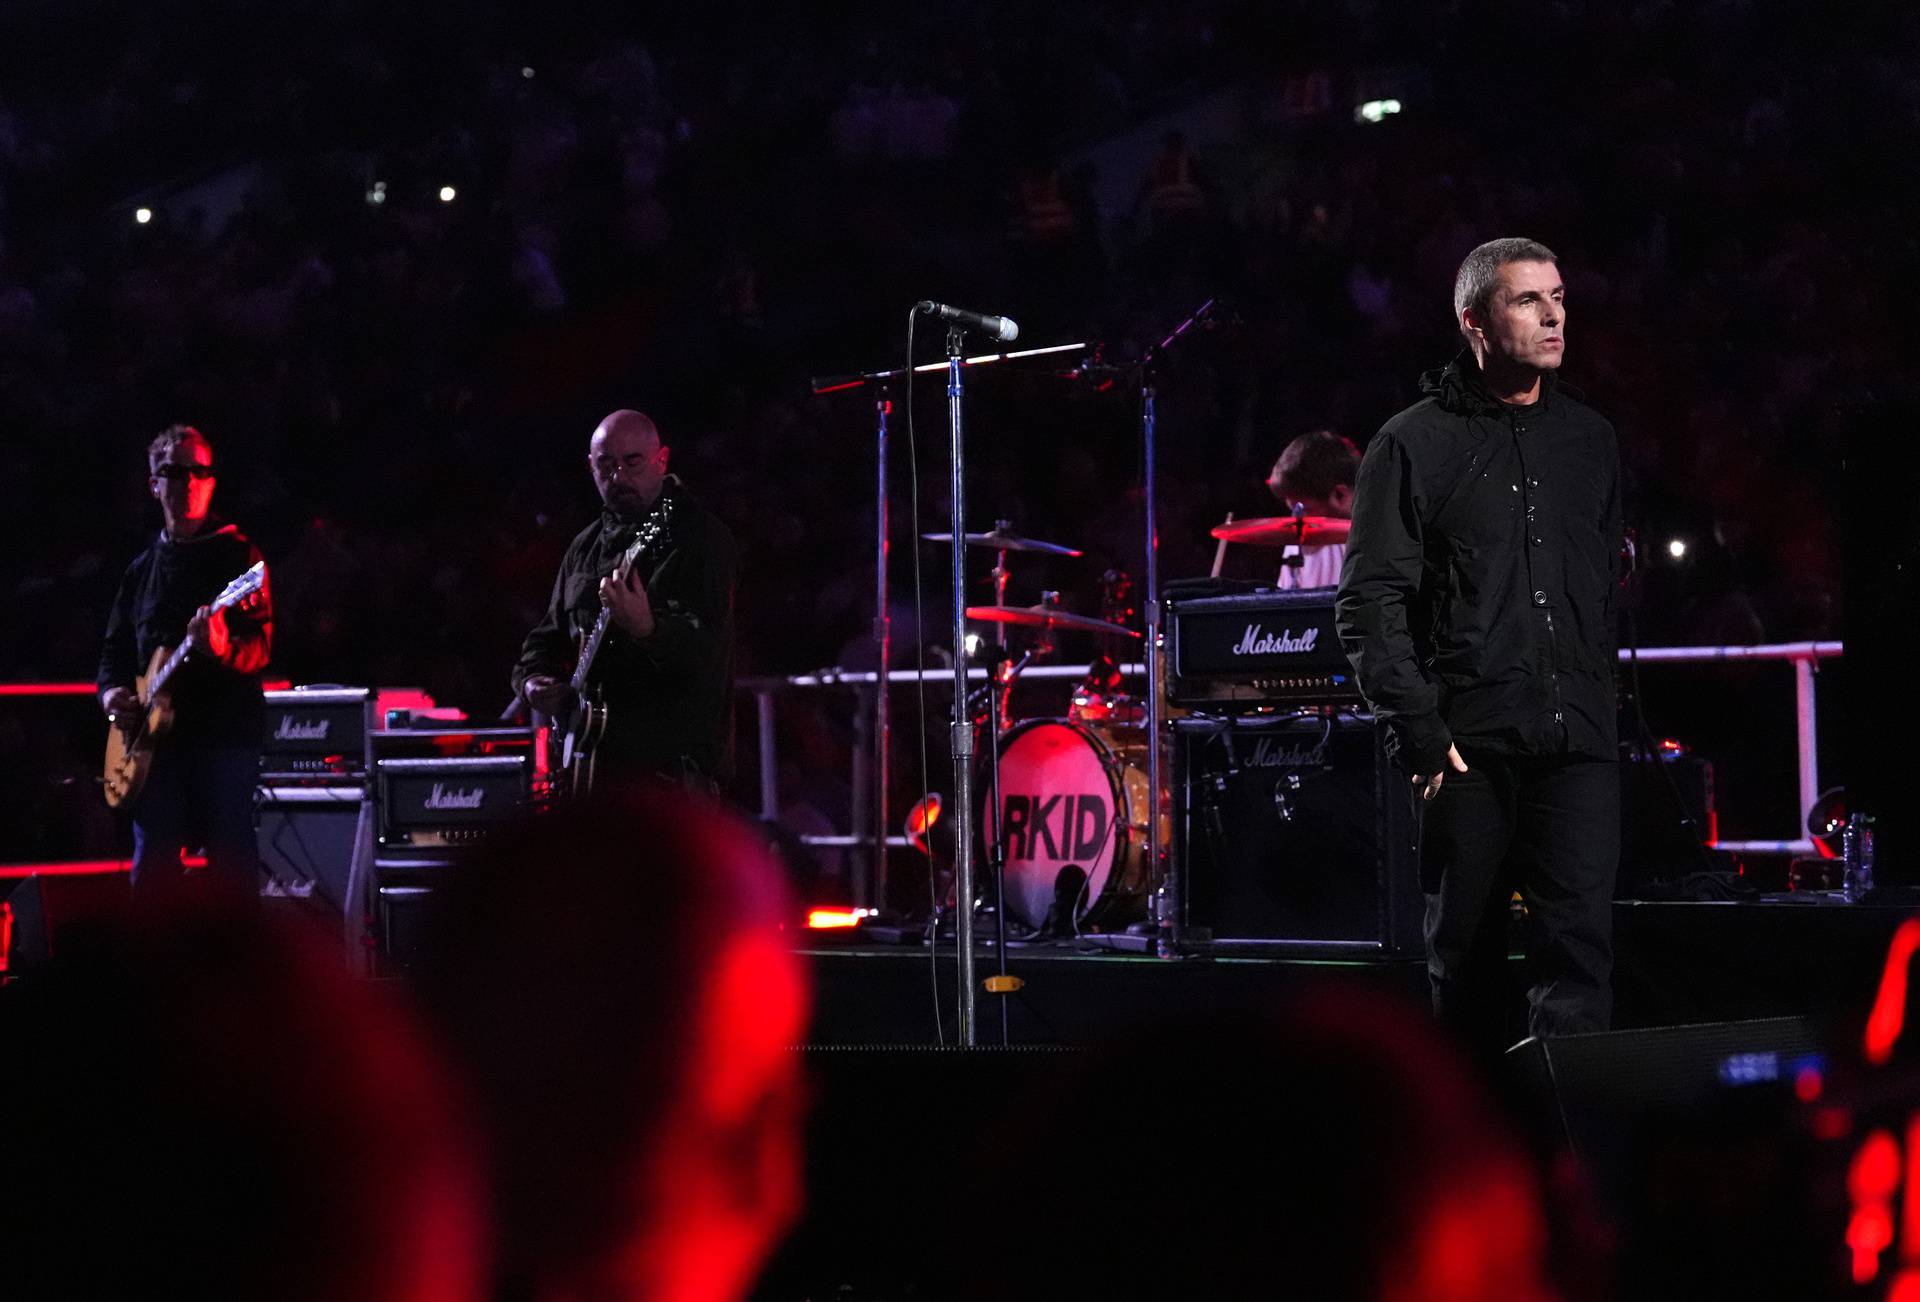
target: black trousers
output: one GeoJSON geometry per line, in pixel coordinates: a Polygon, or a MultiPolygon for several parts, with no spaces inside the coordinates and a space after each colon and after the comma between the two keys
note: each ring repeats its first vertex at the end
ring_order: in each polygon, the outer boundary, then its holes
{"type": "Polygon", "coordinates": [[[178,747],[162,741],[156,749],[147,781],[132,810],[135,847],[132,865],[132,889],[138,895],[170,889],[182,881],[181,852],[186,848],[205,847],[209,880],[246,898],[258,894],[254,793],[259,781],[260,751],[255,747],[178,747]]]}
{"type": "Polygon", "coordinates": [[[1511,897],[1518,890],[1527,912],[1528,1033],[1543,1036],[1607,1030],[1612,1013],[1612,900],[1620,848],[1618,763],[1571,756],[1519,757],[1477,753],[1461,747],[1469,772],[1448,771],[1439,794],[1421,804],[1421,878],[1426,898],[1425,935],[1433,1009],[1441,1021],[1476,1049],[1498,1053],[1512,1038],[1505,1017],[1508,922],[1511,897]]]}

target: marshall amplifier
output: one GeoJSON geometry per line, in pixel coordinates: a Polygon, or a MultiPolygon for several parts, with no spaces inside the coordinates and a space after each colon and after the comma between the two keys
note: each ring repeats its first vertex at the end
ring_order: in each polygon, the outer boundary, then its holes
{"type": "Polygon", "coordinates": [[[1371,716],[1356,711],[1324,709],[1249,718],[1174,720],[1174,852],[1177,875],[1176,945],[1198,952],[1259,954],[1279,951],[1390,954],[1419,951],[1424,903],[1418,880],[1415,810],[1410,785],[1391,768],[1371,716]]]}
{"type": "Polygon", "coordinates": [[[379,853],[420,852],[435,858],[483,840],[491,826],[513,819],[527,809],[531,792],[532,754],[527,752],[513,755],[379,759],[374,769],[379,853]]]}
{"type": "Polygon", "coordinates": [[[1265,590],[1227,595],[1168,599],[1166,610],[1168,649],[1168,696],[1173,704],[1191,708],[1232,711],[1299,702],[1328,703],[1360,701],[1360,694],[1335,631],[1332,589],[1265,590]]]}
{"type": "Polygon", "coordinates": [[[299,687],[265,693],[266,720],[262,746],[261,772],[265,781],[332,779],[358,782],[367,771],[369,739],[373,731],[374,691],[366,688],[299,687]]]}

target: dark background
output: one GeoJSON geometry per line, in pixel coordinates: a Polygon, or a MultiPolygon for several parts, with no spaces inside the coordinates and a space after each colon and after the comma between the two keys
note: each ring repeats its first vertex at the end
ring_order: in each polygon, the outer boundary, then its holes
{"type": "MultiPolygon", "coordinates": [[[[1911,550],[1911,461],[1886,454],[1862,484],[1861,457],[1912,437],[1882,411],[1914,390],[1914,361],[1894,337],[1918,258],[1906,193],[1920,97],[1907,7],[1848,5],[1843,18],[1770,3],[1338,4],[1102,3],[837,6],[831,15],[747,5],[134,4],[27,1],[0,11],[0,510],[14,541],[0,561],[0,678],[88,680],[117,575],[155,527],[141,449],[168,422],[196,423],[215,443],[222,509],[251,533],[275,566],[278,679],[420,686],[479,717],[507,705],[506,672],[565,542],[596,509],[582,457],[594,422],[617,405],[655,414],[688,482],[742,537],[741,672],[786,673],[871,656],[872,416],[865,398],[809,396],[808,376],[900,364],[906,306],[928,297],[1016,316],[1027,342],[1095,341],[1122,363],[1214,296],[1237,326],[1192,338],[1170,357],[1161,391],[1163,575],[1202,573],[1218,519],[1272,510],[1261,479],[1288,438],[1324,426],[1363,442],[1455,349],[1449,291],[1460,256],[1487,237],[1524,233],[1557,250],[1570,293],[1568,379],[1618,425],[1643,565],[1628,600],[1644,645],[1836,638],[1853,610],[1843,550],[1892,566],[1911,550]],[[1152,185],[1169,128],[1185,131],[1197,203],[1152,185]],[[1403,111],[1361,123],[1355,106],[1391,97],[1403,111]]],[[[1012,602],[1052,588],[1093,614],[1103,569],[1141,570],[1137,398],[1040,365],[975,372],[969,397],[974,528],[999,516],[1088,557],[1016,568],[1012,602]]],[[[1723,833],[1784,838],[1793,789],[1790,671],[1776,666],[1648,671],[1646,713],[1719,766],[1723,833]]],[[[845,818],[844,709],[784,712],[782,787],[801,821],[845,818]]],[[[937,379],[919,390],[921,527],[944,528],[945,427],[937,379]]],[[[906,465],[899,464],[894,602],[910,603],[906,465]]],[[[946,560],[928,555],[929,625],[941,628],[946,560]]],[[[35,726],[12,714],[3,748],[19,766],[35,726]]],[[[1912,609],[1886,597],[1868,628],[1896,628],[1912,609]]],[[[1828,729],[1830,780],[1858,762],[1828,729]]]]}

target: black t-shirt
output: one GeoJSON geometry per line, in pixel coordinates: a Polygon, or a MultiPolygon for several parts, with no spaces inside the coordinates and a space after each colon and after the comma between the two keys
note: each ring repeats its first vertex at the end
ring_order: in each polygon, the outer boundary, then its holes
{"type": "MultiPolygon", "coordinates": [[[[155,649],[180,645],[195,610],[214,601],[225,587],[263,557],[234,525],[215,525],[186,540],[174,540],[163,534],[130,564],[122,580],[109,617],[97,679],[98,688],[133,687],[137,678],[147,673],[155,649]]],[[[203,652],[195,652],[168,681],[167,689],[176,710],[167,745],[259,746],[265,724],[260,672],[238,672],[203,652]]],[[[227,609],[228,632],[236,644],[270,640],[271,608],[264,584],[258,602],[227,609]]]]}

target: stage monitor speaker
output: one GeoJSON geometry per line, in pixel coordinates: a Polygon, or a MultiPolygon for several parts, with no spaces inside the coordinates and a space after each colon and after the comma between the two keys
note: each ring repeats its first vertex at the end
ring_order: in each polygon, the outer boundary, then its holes
{"type": "Polygon", "coordinates": [[[1792,1085],[1803,1068],[1823,1069],[1822,1051],[1811,1023],[1803,1017],[1784,1017],[1525,1039],[1508,1051],[1507,1058],[1525,1084],[1548,1106],[1553,1125],[1568,1146],[1597,1167],[1608,1168],[1625,1152],[1636,1124],[1653,1114],[1698,1109],[1729,1088],[1774,1084],[1792,1085]]]}
{"type": "Polygon", "coordinates": [[[1413,801],[1409,787],[1388,762],[1372,716],[1347,708],[1321,708],[1280,715],[1212,719],[1191,717],[1174,720],[1174,845],[1180,890],[1178,943],[1185,949],[1217,953],[1304,952],[1398,954],[1419,950],[1424,900],[1419,888],[1413,801]]]}
{"type": "Polygon", "coordinates": [[[267,893],[307,900],[339,917],[346,912],[356,839],[363,808],[363,788],[356,786],[262,787],[258,808],[257,844],[267,893]]]}
{"type": "Polygon", "coordinates": [[[13,881],[0,881],[0,972],[14,977],[55,957],[64,941],[90,920],[125,909],[130,898],[130,878],[126,872],[109,871],[66,874],[36,874],[13,881]]]}

